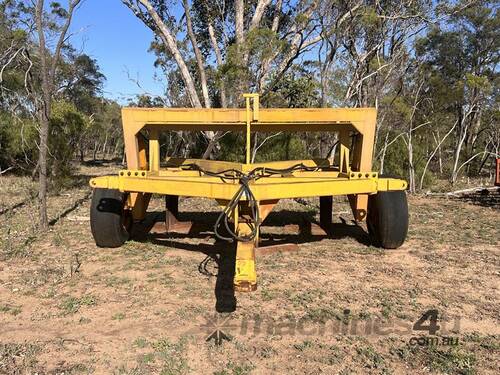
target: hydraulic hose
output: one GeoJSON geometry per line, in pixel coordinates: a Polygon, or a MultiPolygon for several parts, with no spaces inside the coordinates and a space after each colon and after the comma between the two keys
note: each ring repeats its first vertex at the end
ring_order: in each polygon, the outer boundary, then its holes
{"type": "Polygon", "coordinates": [[[302,163],[283,169],[278,169],[263,167],[258,167],[247,173],[242,172],[234,169],[230,169],[219,172],[214,172],[206,170],[195,164],[187,164],[180,167],[184,170],[194,170],[200,172],[200,175],[204,175],[221,178],[224,181],[228,180],[232,181],[239,180],[240,187],[223,210],[218,217],[214,226],[214,234],[218,239],[231,242],[235,241],[248,242],[253,241],[257,235],[260,222],[258,203],[250,187],[250,182],[255,181],[261,178],[276,175],[280,175],[289,174],[296,171],[316,171],[320,167],[309,167],[302,163]],[[250,220],[248,224],[250,227],[250,233],[244,236],[239,236],[231,227],[229,222],[231,214],[238,205],[243,196],[247,199],[250,210],[250,220]],[[228,236],[220,234],[220,228],[222,223],[228,234],[228,236]]]}

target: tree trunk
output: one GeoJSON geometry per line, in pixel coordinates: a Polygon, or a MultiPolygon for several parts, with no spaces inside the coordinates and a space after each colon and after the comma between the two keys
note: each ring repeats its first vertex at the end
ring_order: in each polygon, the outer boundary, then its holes
{"type": "Polygon", "coordinates": [[[209,142],[205,151],[203,155],[202,154],[202,159],[209,159],[214,149],[217,144],[217,139],[215,133],[214,134],[212,139],[209,139],[209,142]]]}
{"type": "Polygon", "coordinates": [[[191,18],[189,5],[187,0],[183,0],[183,4],[185,12],[187,30],[189,38],[190,39],[195,56],[198,68],[200,78],[200,82],[203,96],[206,108],[211,108],[211,103],[208,90],[208,86],[207,82],[202,54],[198,46],[197,40],[193,30],[191,18]]]}
{"type": "Polygon", "coordinates": [[[256,5],[254,13],[250,23],[249,30],[250,31],[251,31],[259,26],[261,20],[267,7],[271,2],[271,0],[259,0],[257,4],[256,5]]]}
{"type": "Polygon", "coordinates": [[[441,176],[443,173],[442,154],[441,148],[439,142],[440,137],[440,133],[438,129],[436,132],[437,136],[437,139],[435,135],[434,137],[434,132],[433,134],[436,144],[438,148],[438,162],[439,172],[441,176]]]}
{"type": "Polygon", "coordinates": [[[105,139],[103,144],[101,150],[102,159],[105,159],[106,157],[106,151],[108,139],[108,134],[106,131],[105,139]]]}
{"type": "Polygon", "coordinates": [[[39,165],[39,189],[38,193],[39,209],[39,222],[40,228],[44,230],[48,228],[47,203],[47,196],[48,182],[47,178],[48,170],[48,142],[51,112],[52,99],[54,92],[54,79],[56,70],[67,35],[68,30],[71,22],[74,9],[77,7],[81,0],[69,0],[66,19],[57,38],[53,56],[50,56],[46,43],[44,27],[48,27],[44,22],[44,0],[37,0],[35,7],[34,19],[38,38],[38,50],[40,58],[41,91],[42,95],[42,101],[35,99],[35,104],[37,109],[40,128],[39,133],[40,139],[38,167],[39,165]]]}
{"type": "MultiPolygon", "coordinates": [[[[453,185],[456,181],[458,177],[458,165],[460,160],[461,152],[467,133],[467,125],[462,125],[462,127],[459,139],[454,154],[454,158],[453,167],[451,175],[451,182],[453,185]]],[[[465,122],[465,120],[462,121],[465,122]]]]}
{"type": "Polygon", "coordinates": [[[140,2],[147,10],[154,22],[159,35],[163,42],[167,47],[174,58],[178,66],[185,84],[186,90],[190,99],[192,106],[196,108],[201,108],[202,106],[195,88],[194,81],[184,60],[178,48],[177,43],[170,30],[165,24],[152,5],[149,0],[139,0],[140,2]]]}
{"type": "Polygon", "coordinates": [[[94,163],[96,161],[98,146],[98,141],[95,141],[94,144],[93,155],[93,159],[94,163]]]}
{"type": "Polygon", "coordinates": [[[458,119],[450,129],[439,142],[435,149],[434,150],[429,157],[425,165],[422,173],[420,179],[420,189],[422,189],[425,176],[427,170],[429,165],[437,151],[440,150],[441,145],[442,145],[447,138],[453,131],[457,125],[458,123],[458,119]]]}
{"type": "Polygon", "coordinates": [[[380,174],[383,174],[384,172],[385,158],[387,150],[388,144],[389,131],[388,133],[387,131],[386,136],[384,142],[384,144],[380,161],[380,174]]]}
{"type": "MultiPolygon", "coordinates": [[[[209,21],[208,26],[208,30],[210,38],[211,43],[215,53],[217,64],[219,68],[223,65],[223,61],[222,54],[218,45],[214,30],[211,21],[209,21]]],[[[221,79],[219,88],[220,92],[220,96],[221,104],[222,108],[227,108],[227,100],[225,88],[225,83],[223,79],[221,79]]]]}
{"type": "Polygon", "coordinates": [[[244,39],[244,1],[242,0],[235,0],[235,26],[236,42],[238,46],[239,49],[243,43],[244,39]]]}
{"type": "Polygon", "coordinates": [[[39,225],[41,229],[48,229],[47,202],[47,190],[48,186],[47,177],[47,166],[48,144],[49,124],[51,112],[51,105],[52,95],[49,64],[47,60],[47,56],[43,22],[44,0],[38,0],[35,12],[35,20],[37,29],[40,55],[41,81],[42,96],[43,100],[39,103],[38,114],[40,126],[39,135],[40,139],[39,150],[39,158],[38,162],[39,168],[39,188],[38,192],[39,214],[39,225]]]}
{"type": "Polygon", "coordinates": [[[408,140],[408,159],[409,165],[408,169],[409,175],[409,189],[410,193],[415,193],[416,189],[415,178],[415,171],[413,157],[413,141],[412,139],[411,128],[409,133],[408,140]]]}
{"type": "Polygon", "coordinates": [[[39,225],[41,229],[48,229],[47,200],[48,181],[47,176],[48,168],[47,166],[49,121],[45,113],[40,113],[39,117],[40,127],[40,137],[39,160],[39,187],[38,192],[39,214],[39,225]]]}
{"type": "Polygon", "coordinates": [[[85,150],[83,142],[81,142],[80,145],[79,149],[80,163],[84,164],[84,154],[85,150]]]}
{"type": "MultiPolygon", "coordinates": [[[[261,91],[265,84],[265,79],[267,76],[270,66],[272,58],[271,56],[264,58],[261,64],[259,76],[258,81],[258,90],[261,91]]],[[[277,32],[279,25],[281,14],[283,0],[277,0],[276,2],[275,9],[271,29],[274,33],[278,33],[277,32]]]]}

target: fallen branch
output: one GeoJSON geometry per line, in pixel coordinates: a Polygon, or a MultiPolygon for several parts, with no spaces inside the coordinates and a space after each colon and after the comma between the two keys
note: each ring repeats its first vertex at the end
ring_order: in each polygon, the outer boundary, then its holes
{"type": "Polygon", "coordinates": [[[23,206],[23,205],[27,203],[30,199],[23,201],[16,204],[10,207],[4,208],[5,209],[0,209],[0,215],[2,215],[8,212],[16,209],[23,206]]]}
{"type": "Polygon", "coordinates": [[[14,167],[11,166],[9,167],[4,170],[0,170],[0,175],[2,175],[10,170],[12,170],[14,167]]]}
{"type": "Polygon", "coordinates": [[[90,221],[90,217],[88,216],[71,216],[67,218],[67,220],[72,221],[90,221]]]}
{"type": "Polygon", "coordinates": [[[424,195],[441,196],[458,196],[464,194],[483,191],[496,191],[496,190],[500,191],[500,187],[493,186],[481,186],[477,187],[465,189],[449,192],[442,193],[428,192],[424,195]]]}
{"type": "Polygon", "coordinates": [[[65,217],[70,213],[76,209],[83,203],[89,199],[92,193],[92,191],[88,191],[85,195],[85,196],[77,200],[69,207],[55,217],[54,219],[50,220],[49,225],[52,226],[56,224],[59,220],[65,217]]]}
{"type": "Polygon", "coordinates": [[[37,197],[37,195],[31,195],[30,197],[9,207],[0,209],[0,215],[2,215],[14,210],[23,206],[37,197]]]}

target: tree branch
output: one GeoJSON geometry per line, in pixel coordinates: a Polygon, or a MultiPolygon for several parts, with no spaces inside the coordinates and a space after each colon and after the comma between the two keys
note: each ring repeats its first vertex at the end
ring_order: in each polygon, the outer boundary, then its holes
{"type": "Polygon", "coordinates": [[[191,42],[197,63],[200,80],[202,91],[206,109],[211,107],[211,103],[208,91],[208,88],[205,70],[202,54],[198,46],[197,40],[193,30],[188,0],[183,0],[183,5],[185,12],[187,31],[189,38],[191,42]]]}
{"type": "Polygon", "coordinates": [[[144,21],[146,18],[145,24],[153,30],[160,38],[173,56],[180,71],[192,106],[196,108],[202,108],[201,102],[197,93],[193,79],[185,61],[181,54],[179,49],[170,29],[165,24],[149,0],[137,0],[137,4],[133,4],[131,0],[122,0],[123,3],[144,21]],[[139,6],[139,2],[146,10],[152,22],[149,21],[139,6]]]}

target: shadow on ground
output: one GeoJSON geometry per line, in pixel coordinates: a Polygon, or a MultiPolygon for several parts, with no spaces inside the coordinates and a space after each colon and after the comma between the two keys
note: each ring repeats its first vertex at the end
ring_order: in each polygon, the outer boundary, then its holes
{"type": "Polygon", "coordinates": [[[490,190],[486,189],[480,190],[476,192],[465,194],[455,198],[454,199],[473,204],[485,207],[491,207],[500,208],[500,187],[496,188],[498,189],[490,190]]]}
{"type": "MultiPolygon", "coordinates": [[[[179,221],[193,222],[188,234],[175,232],[159,233],[150,233],[154,225],[165,221],[165,212],[150,212],[141,223],[134,225],[132,235],[133,240],[141,242],[147,242],[179,249],[202,253],[207,256],[198,266],[199,272],[205,275],[216,276],[215,295],[217,312],[233,312],[236,308],[236,299],[233,284],[236,254],[236,244],[216,239],[214,243],[214,234],[213,227],[219,214],[218,212],[185,212],[179,213],[179,221]],[[211,262],[216,262],[217,274],[212,274],[206,267],[211,262]],[[186,238],[202,240],[206,242],[199,243],[185,242],[186,238]]],[[[259,248],[271,246],[290,244],[301,244],[320,241],[326,238],[336,239],[351,238],[364,245],[369,246],[370,242],[367,233],[354,220],[350,223],[340,217],[341,223],[333,223],[329,228],[323,228],[324,234],[316,234],[312,226],[319,226],[312,212],[283,210],[270,213],[262,225],[259,248]],[[286,233],[290,226],[294,226],[295,233],[286,233]]]]}

